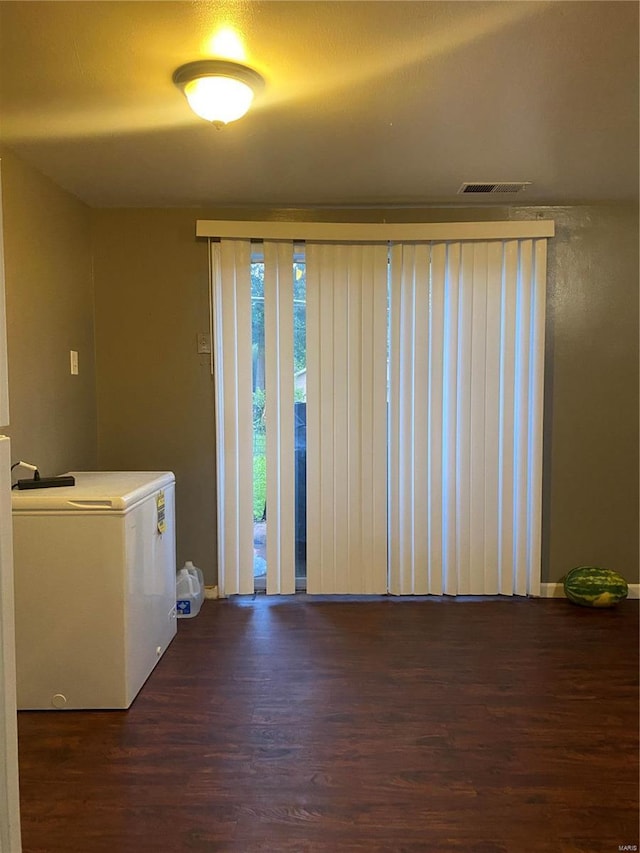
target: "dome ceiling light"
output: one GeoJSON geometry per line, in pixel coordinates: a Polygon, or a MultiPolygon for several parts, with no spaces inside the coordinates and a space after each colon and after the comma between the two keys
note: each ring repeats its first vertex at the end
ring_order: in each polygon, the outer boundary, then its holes
{"type": "Polygon", "coordinates": [[[173,74],[173,82],[183,91],[192,110],[200,117],[212,123],[219,128],[244,116],[252,104],[254,96],[264,85],[264,79],[254,70],[238,63],[226,60],[201,60],[182,65],[173,74]]]}

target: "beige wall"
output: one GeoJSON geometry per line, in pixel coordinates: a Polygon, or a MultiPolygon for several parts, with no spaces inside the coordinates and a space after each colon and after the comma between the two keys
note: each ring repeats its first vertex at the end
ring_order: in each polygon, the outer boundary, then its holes
{"type": "MultiPolygon", "coordinates": [[[[603,564],[619,570],[631,581],[638,582],[638,217],[634,207],[594,207],[458,210],[384,211],[386,221],[547,217],[557,220],[557,237],[550,242],[548,288],[544,490],[543,581],[556,581],[574,564],[603,564]]],[[[99,458],[103,467],[167,468],[176,471],[178,502],[178,560],[192,559],[205,570],[208,583],[215,580],[214,424],[213,389],[206,357],[196,355],[196,333],[207,329],[207,246],[193,237],[197,218],[319,218],[307,211],[185,210],[94,210],[98,366],[99,458]]],[[[322,217],[379,220],[382,213],[369,210],[338,214],[322,212],[322,217]]]]}
{"type": "MultiPolygon", "coordinates": [[[[69,470],[94,468],[97,463],[97,441],[95,379],[94,312],[89,208],[8,151],[1,150],[2,171],[9,383],[10,427],[6,432],[12,437],[12,457],[37,464],[42,475],[55,475],[69,470]],[[71,348],[79,352],[79,375],[71,376],[69,354],[71,348]]],[[[20,476],[29,477],[29,473],[22,470],[20,476]]]]}
{"type": "Polygon", "coordinates": [[[639,250],[637,205],[558,208],[549,210],[556,222],[556,237],[549,244],[545,402],[545,464],[543,482],[543,578],[555,580],[573,565],[605,565],[620,571],[630,582],[639,582],[638,530],[640,511],[638,499],[639,451],[639,250]]]}
{"type": "Polygon", "coordinates": [[[215,461],[213,387],[208,356],[197,355],[197,332],[208,332],[208,264],[206,243],[194,241],[195,215],[188,211],[95,210],[94,215],[94,250],[96,313],[99,465],[106,469],[171,470],[176,476],[177,565],[189,559],[204,570],[210,583],[215,579],[216,553],[215,461]]]}

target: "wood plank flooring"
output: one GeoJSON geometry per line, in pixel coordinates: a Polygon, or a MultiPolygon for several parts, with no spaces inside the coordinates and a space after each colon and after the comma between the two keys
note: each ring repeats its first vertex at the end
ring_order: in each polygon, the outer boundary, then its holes
{"type": "Polygon", "coordinates": [[[617,609],[594,611],[573,606],[563,600],[316,600],[302,595],[298,600],[270,598],[206,601],[197,618],[180,622],[177,636],[129,711],[23,712],[18,715],[24,853],[215,853],[450,853],[616,853],[624,845],[638,845],[638,601],[625,601],[617,609]]]}

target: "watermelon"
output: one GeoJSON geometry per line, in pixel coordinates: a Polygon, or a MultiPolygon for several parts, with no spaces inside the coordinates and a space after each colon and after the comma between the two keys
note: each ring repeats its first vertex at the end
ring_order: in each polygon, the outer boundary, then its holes
{"type": "Polygon", "coordinates": [[[625,579],[617,572],[604,568],[589,566],[580,566],[571,570],[563,579],[565,595],[574,604],[591,607],[608,607],[613,606],[628,596],[628,585],[625,579]]]}

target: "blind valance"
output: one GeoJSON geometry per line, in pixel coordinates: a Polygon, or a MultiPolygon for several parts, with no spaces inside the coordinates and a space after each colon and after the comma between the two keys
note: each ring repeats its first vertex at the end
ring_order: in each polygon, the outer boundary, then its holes
{"type": "Polygon", "coordinates": [[[196,236],[210,238],[307,241],[351,242],[377,242],[452,241],[475,240],[534,239],[554,236],[554,220],[514,221],[453,222],[443,223],[377,223],[250,221],[196,220],[196,236]]]}

